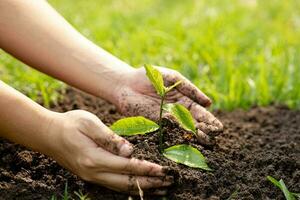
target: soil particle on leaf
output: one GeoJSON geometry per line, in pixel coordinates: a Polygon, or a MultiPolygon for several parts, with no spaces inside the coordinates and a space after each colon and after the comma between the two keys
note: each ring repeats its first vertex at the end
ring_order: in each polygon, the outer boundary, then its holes
{"type": "MultiPolygon", "coordinates": [[[[248,111],[237,110],[232,112],[215,112],[216,116],[225,124],[224,133],[217,137],[215,146],[205,148],[198,144],[196,138],[184,131],[175,124],[168,122],[164,137],[166,147],[177,144],[191,144],[206,156],[208,164],[214,171],[210,172],[186,167],[169,160],[162,156],[158,150],[158,138],[156,133],[140,136],[134,136],[126,138],[135,146],[133,157],[149,160],[168,167],[168,173],[174,176],[175,184],[170,188],[166,198],[172,200],[189,200],[208,199],[212,200],[239,199],[251,200],[264,199],[284,199],[281,191],[272,185],[265,177],[269,175],[278,179],[282,178],[291,191],[300,192],[300,111],[291,111],[285,107],[271,106],[269,107],[255,107],[248,111]]],[[[67,181],[71,196],[76,191],[81,190],[85,193],[89,193],[89,197],[94,200],[128,200],[128,195],[115,192],[97,185],[85,182],[61,167],[53,160],[45,156],[9,142],[0,138],[0,200],[49,200],[53,194],[62,194],[67,181]]],[[[83,109],[94,113],[105,123],[109,125],[122,117],[111,104],[73,89],[68,89],[65,94],[65,98],[52,107],[53,110],[62,112],[77,109],[83,109]]],[[[152,200],[160,198],[146,195],[144,199],[152,200]]],[[[139,199],[137,196],[132,199],[139,199]]]]}

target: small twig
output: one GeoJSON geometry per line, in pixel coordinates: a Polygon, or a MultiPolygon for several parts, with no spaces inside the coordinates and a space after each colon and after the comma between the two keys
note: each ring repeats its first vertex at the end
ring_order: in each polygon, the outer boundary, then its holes
{"type": "Polygon", "coordinates": [[[143,194],[144,194],[142,190],[138,181],[137,179],[136,181],[139,191],[140,200],[143,200],[143,194]]]}

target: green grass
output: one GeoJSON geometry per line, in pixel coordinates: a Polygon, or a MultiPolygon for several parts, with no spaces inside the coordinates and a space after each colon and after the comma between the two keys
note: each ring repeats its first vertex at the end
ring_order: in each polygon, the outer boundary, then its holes
{"type": "MultiPolygon", "coordinates": [[[[262,0],[256,3],[252,0],[237,0],[233,1],[213,0],[200,1],[196,0],[141,0],[137,1],[127,0],[87,0],[50,0],[49,2],[73,25],[88,38],[117,56],[134,66],[141,66],[146,63],[167,66],[178,70],[190,79],[214,100],[214,108],[232,109],[238,107],[247,108],[253,104],[266,105],[273,103],[282,103],[294,108],[300,108],[300,39],[300,1],[296,0],[286,1],[279,0],[267,1],[262,0]]],[[[0,60],[0,71],[3,71],[0,78],[19,89],[25,92],[34,99],[41,96],[47,98],[49,102],[56,99],[54,90],[62,85],[50,78],[28,69],[21,64],[10,57],[1,53],[0,60]]]]}
{"type": "Polygon", "coordinates": [[[61,82],[57,81],[50,77],[28,67],[23,64],[12,57],[6,54],[0,49],[0,79],[5,82],[9,84],[15,88],[21,91],[28,96],[34,100],[38,102],[42,102],[47,107],[52,103],[56,101],[61,96],[57,92],[58,89],[64,89],[64,85],[61,82]]]}
{"type": "MultiPolygon", "coordinates": [[[[52,195],[50,199],[51,200],[74,200],[74,198],[72,198],[68,190],[68,183],[66,182],[64,190],[64,192],[61,196],[61,198],[57,197],[57,195],[52,195]]],[[[88,196],[88,194],[85,194],[81,191],[75,191],[74,193],[76,197],[76,199],[81,200],[91,200],[88,196]]]]}

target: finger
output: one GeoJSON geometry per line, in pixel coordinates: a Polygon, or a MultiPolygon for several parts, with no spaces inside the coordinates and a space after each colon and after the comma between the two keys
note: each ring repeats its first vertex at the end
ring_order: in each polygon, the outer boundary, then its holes
{"type": "Polygon", "coordinates": [[[215,142],[214,138],[209,136],[199,129],[198,129],[196,134],[197,138],[197,139],[199,142],[201,144],[205,146],[211,146],[215,144],[215,142]]]}
{"type": "Polygon", "coordinates": [[[188,97],[187,96],[183,96],[177,100],[177,103],[184,105],[188,110],[190,110],[192,105],[193,105],[194,101],[188,97]]]}
{"type": "Polygon", "coordinates": [[[195,103],[192,103],[190,107],[190,110],[194,118],[197,122],[196,127],[201,130],[205,133],[211,135],[211,136],[216,135],[218,135],[223,129],[223,125],[213,114],[208,111],[203,107],[195,103]]]}
{"type": "Polygon", "coordinates": [[[199,104],[205,107],[207,107],[211,105],[211,101],[209,97],[208,97],[199,89],[192,83],[186,78],[179,73],[175,73],[171,74],[170,73],[166,73],[164,76],[164,80],[166,81],[166,85],[171,85],[181,80],[183,82],[176,87],[180,92],[199,104]]]}
{"type": "MultiPolygon", "coordinates": [[[[197,130],[196,134],[197,140],[198,140],[200,144],[207,146],[211,146],[215,144],[215,140],[209,135],[208,135],[202,131],[201,127],[199,127],[199,124],[203,125],[201,124],[203,123],[197,123],[196,126],[197,130]]],[[[177,122],[174,116],[169,113],[165,113],[163,116],[164,119],[167,119],[173,122],[177,123],[177,122]]],[[[205,130],[207,130],[206,124],[204,124],[205,130]]],[[[214,130],[216,129],[214,126],[210,127],[214,130]]]]}
{"type": "Polygon", "coordinates": [[[196,103],[188,97],[185,96],[178,99],[178,103],[182,104],[183,105],[188,109],[190,110],[193,116],[196,121],[196,127],[200,129],[205,133],[210,133],[212,134],[220,132],[223,128],[223,126],[221,122],[215,118],[215,116],[208,111],[203,107],[196,103]]]}
{"type": "Polygon", "coordinates": [[[132,154],[133,150],[133,146],[128,141],[114,133],[113,131],[103,124],[105,126],[101,129],[104,130],[103,138],[96,139],[96,142],[98,139],[98,143],[101,143],[105,149],[117,155],[128,157],[132,154]]]}
{"type": "MultiPolygon", "coordinates": [[[[107,168],[109,172],[113,172],[120,173],[136,175],[145,176],[165,176],[165,171],[164,167],[160,166],[160,165],[143,160],[141,160],[134,158],[126,158],[118,156],[113,155],[109,155],[109,152],[106,157],[105,155],[99,158],[100,153],[99,151],[99,153],[95,159],[98,164],[103,166],[103,165],[107,164],[106,168],[107,168]]],[[[103,155],[103,152],[100,154],[103,155]]]]}
{"type": "Polygon", "coordinates": [[[219,135],[222,131],[222,128],[220,128],[217,126],[216,126],[202,122],[198,122],[200,123],[196,123],[196,128],[203,131],[205,133],[209,134],[209,135],[214,137],[219,135]]]}
{"type": "Polygon", "coordinates": [[[169,186],[173,183],[173,179],[169,177],[158,177],[138,176],[126,175],[122,174],[108,173],[100,173],[97,177],[96,175],[95,181],[101,184],[118,191],[129,192],[139,192],[138,183],[141,190],[148,190],[154,188],[168,187],[169,186]]]}
{"type": "Polygon", "coordinates": [[[132,146],[128,141],[121,137],[117,135],[110,129],[104,124],[101,121],[101,120],[96,117],[92,119],[86,124],[85,128],[86,129],[82,131],[87,135],[100,146],[106,150],[114,154],[126,157],[130,156],[133,150],[132,146]]]}

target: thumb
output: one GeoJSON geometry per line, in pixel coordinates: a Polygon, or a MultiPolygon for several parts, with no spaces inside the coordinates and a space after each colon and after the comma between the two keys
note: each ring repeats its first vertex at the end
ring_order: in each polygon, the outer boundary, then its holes
{"type": "Polygon", "coordinates": [[[98,117],[94,116],[93,118],[88,121],[90,122],[85,124],[87,125],[85,129],[86,130],[83,130],[84,134],[91,138],[95,143],[104,149],[114,154],[124,157],[129,157],[132,153],[133,149],[132,145],[128,141],[121,137],[116,134],[101,121],[98,117]]]}
{"type": "MultiPolygon", "coordinates": [[[[128,142],[128,141],[114,133],[113,131],[101,122],[102,123],[98,125],[98,133],[95,139],[95,142],[102,147],[108,151],[117,155],[125,157],[129,157],[132,153],[133,152],[133,148],[132,144],[128,142]],[[100,131],[101,129],[101,133],[100,131]]],[[[95,132],[97,131],[96,129],[95,132]]]]}

